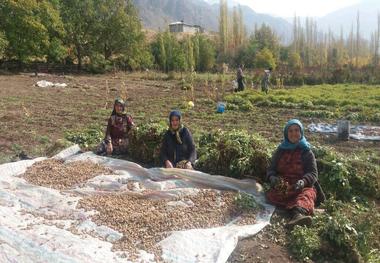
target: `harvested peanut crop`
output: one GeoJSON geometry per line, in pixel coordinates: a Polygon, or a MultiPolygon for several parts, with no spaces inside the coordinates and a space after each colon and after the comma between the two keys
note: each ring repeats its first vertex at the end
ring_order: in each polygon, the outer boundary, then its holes
{"type": "Polygon", "coordinates": [[[27,170],[24,175],[24,178],[29,182],[37,185],[44,186],[61,190],[66,189],[78,184],[83,183],[92,178],[98,175],[105,174],[112,174],[112,170],[98,164],[96,164],[90,161],[77,161],[66,163],[60,160],[48,159],[43,161],[35,163],[30,167],[27,170]]]}
{"type": "Polygon", "coordinates": [[[124,234],[123,238],[114,244],[114,248],[124,250],[129,252],[133,259],[136,255],[137,250],[141,249],[153,253],[159,258],[161,253],[156,244],[169,235],[171,231],[185,230],[199,228],[207,228],[221,226],[225,225],[238,216],[240,216],[242,224],[251,224],[255,222],[255,215],[254,211],[242,210],[236,203],[237,192],[209,190],[200,190],[198,194],[186,196],[172,200],[167,200],[147,199],[147,196],[142,195],[140,196],[124,194],[112,195],[102,195],[84,198],[78,203],[81,208],[98,210],[96,211],[100,212],[93,216],[93,220],[97,223],[106,225],[124,234]]]}

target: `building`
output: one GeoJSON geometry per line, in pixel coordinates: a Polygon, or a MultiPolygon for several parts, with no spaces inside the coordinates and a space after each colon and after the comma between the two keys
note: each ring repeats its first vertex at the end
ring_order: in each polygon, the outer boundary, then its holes
{"type": "Polygon", "coordinates": [[[201,26],[197,25],[189,25],[184,23],[184,21],[179,21],[181,22],[174,22],[170,24],[169,25],[169,31],[175,33],[179,32],[190,33],[194,33],[192,34],[199,33],[204,33],[204,29],[201,26]]]}

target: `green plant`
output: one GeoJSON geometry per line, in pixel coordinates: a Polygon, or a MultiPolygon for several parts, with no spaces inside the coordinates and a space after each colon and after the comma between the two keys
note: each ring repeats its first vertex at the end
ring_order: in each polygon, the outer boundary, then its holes
{"type": "Polygon", "coordinates": [[[261,207],[256,201],[254,197],[250,194],[248,194],[244,192],[240,192],[236,195],[235,199],[235,203],[237,207],[243,210],[256,210],[260,208],[261,207]]]}
{"type": "Polygon", "coordinates": [[[309,228],[300,226],[296,226],[293,230],[290,235],[291,242],[290,243],[290,248],[291,252],[295,255],[297,259],[301,260],[305,260],[313,258],[317,254],[320,249],[321,241],[317,230],[313,228],[309,228]]]}
{"type": "Polygon", "coordinates": [[[203,171],[215,174],[219,174],[234,177],[241,177],[244,175],[260,177],[264,177],[264,176],[269,165],[269,161],[271,153],[271,148],[269,143],[259,135],[255,134],[249,134],[245,131],[241,131],[233,130],[229,132],[219,131],[212,133],[204,134],[200,137],[198,151],[199,158],[197,164],[197,168],[203,171]]]}
{"type": "Polygon", "coordinates": [[[129,145],[130,149],[129,152],[131,157],[135,160],[147,164],[151,164],[160,165],[159,154],[161,143],[163,139],[164,135],[167,130],[167,124],[164,122],[152,122],[148,121],[148,122],[142,125],[137,127],[131,131],[129,139],[129,145]]]}
{"type": "Polygon", "coordinates": [[[87,128],[82,130],[76,131],[67,131],[65,134],[65,139],[73,143],[78,144],[86,148],[89,147],[95,147],[104,137],[104,132],[102,128],[98,126],[91,126],[87,128]]]}

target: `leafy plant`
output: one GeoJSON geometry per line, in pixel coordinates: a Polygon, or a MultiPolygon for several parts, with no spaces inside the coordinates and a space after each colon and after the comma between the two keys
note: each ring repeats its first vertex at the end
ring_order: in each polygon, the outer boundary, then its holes
{"type": "Polygon", "coordinates": [[[318,252],[321,246],[321,242],[320,238],[316,229],[299,226],[296,226],[293,230],[290,235],[291,242],[290,243],[290,248],[291,252],[295,255],[297,259],[302,260],[306,260],[314,257],[318,252]]]}
{"type": "Polygon", "coordinates": [[[250,135],[245,131],[241,131],[233,130],[229,132],[224,132],[219,130],[213,133],[204,134],[200,137],[198,150],[199,158],[197,164],[197,168],[203,171],[218,174],[234,177],[241,177],[245,175],[251,176],[264,177],[266,170],[269,165],[269,161],[271,153],[271,148],[268,142],[259,135],[255,134],[250,135]]]}
{"type": "Polygon", "coordinates": [[[101,142],[101,141],[104,137],[104,132],[102,128],[97,126],[91,126],[87,128],[82,130],[76,131],[69,131],[65,133],[65,139],[73,143],[78,144],[83,147],[87,148],[88,147],[94,147],[101,142]]]}
{"type": "Polygon", "coordinates": [[[135,160],[140,162],[158,165],[160,164],[159,155],[160,147],[165,133],[167,129],[167,124],[164,122],[149,122],[137,127],[131,131],[129,143],[130,151],[130,156],[135,160]]]}
{"type": "Polygon", "coordinates": [[[260,208],[261,206],[258,204],[253,196],[244,192],[240,192],[236,195],[235,199],[235,203],[237,207],[243,210],[256,210],[260,208]]]}

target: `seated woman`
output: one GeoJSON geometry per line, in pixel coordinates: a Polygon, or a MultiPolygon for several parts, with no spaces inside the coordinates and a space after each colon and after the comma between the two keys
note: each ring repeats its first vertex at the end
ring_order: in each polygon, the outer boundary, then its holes
{"type": "Polygon", "coordinates": [[[108,121],[105,138],[98,148],[97,153],[100,154],[105,154],[109,155],[114,154],[123,154],[127,153],[128,141],[128,134],[134,125],[133,120],[131,116],[126,114],[125,109],[125,102],[119,98],[114,101],[114,107],[111,115],[108,121]]]}
{"type": "Polygon", "coordinates": [[[187,128],[182,126],[181,121],[181,113],[178,111],[171,111],[169,117],[169,130],[165,133],[161,148],[160,155],[164,168],[172,168],[193,169],[193,165],[195,161],[196,157],[196,153],[194,141],[192,136],[190,132],[187,128]]]}
{"type": "Polygon", "coordinates": [[[267,198],[270,203],[286,209],[291,212],[292,217],[287,226],[291,228],[296,225],[309,225],[313,222],[311,216],[313,212],[316,201],[320,202],[324,200],[324,195],[317,180],[318,174],[317,169],[316,160],[308,142],[304,136],[303,126],[299,120],[293,119],[288,122],[284,129],[284,141],[279,145],[272,158],[272,162],[266,176],[272,187],[267,193],[267,198]],[[317,201],[317,191],[319,195],[317,201]]]}

